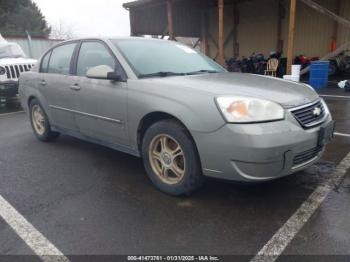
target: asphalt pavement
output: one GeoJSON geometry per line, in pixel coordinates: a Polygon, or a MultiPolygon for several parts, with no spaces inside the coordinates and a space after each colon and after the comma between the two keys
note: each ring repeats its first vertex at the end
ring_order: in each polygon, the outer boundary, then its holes
{"type": "MultiPolygon", "coordinates": [[[[190,197],[171,197],[156,190],[147,178],[140,159],[97,145],[85,142],[63,135],[55,143],[42,143],[36,140],[32,132],[27,115],[21,112],[16,100],[9,105],[0,107],[0,195],[39,232],[59,250],[74,262],[72,255],[204,255],[245,255],[242,261],[250,261],[259,251],[309,197],[315,189],[330,178],[337,166],[350,151],[350,137],[345,136],[350,133],[350,95],[336,89],[328,89],[321,92],[326,100],[337,123],[337,132],[343,134],[335,137],[320,162],[304,171],[279,180],[261,184],[241,184],[212,180],[208,180],[203,188],[190,197]]],[[[346,173],[344,181],[331,192],[312,216],[288,245],[279,259],[283,261],[296,255],[328,255],[330,259],[345,258],[335,255],[350,255],[350,172],[346,173]]],[[[18,233],[0,216],[0,255],[34,255],[26,258],[34,261],[38,260],[33,251],[18,233]]]]}

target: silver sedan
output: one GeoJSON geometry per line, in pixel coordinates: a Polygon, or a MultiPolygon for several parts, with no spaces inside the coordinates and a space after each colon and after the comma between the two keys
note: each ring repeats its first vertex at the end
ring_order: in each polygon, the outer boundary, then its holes
{"type": "Polygon", "coordinates": [[[62,133],[106,146],[143,158],[145,170],[156,187],[164,192],[174,195],[189,194],[201,185],[205,177],[211,177],[230,180],[252,182],[271,180],[294,173],[311,165],[320,158],[326,144],[332,139],[334,124],[326,104],[310,86],[274,78],[248,74],[230,73],[206,56],[184,45],[171,41],[137,38],[116,39],[82,39],[64,42],[47,51],[33,70],[21,75],[19,91],[22,105],[28,114],[36,137],[42,141],[52,141],[62,133]]]}

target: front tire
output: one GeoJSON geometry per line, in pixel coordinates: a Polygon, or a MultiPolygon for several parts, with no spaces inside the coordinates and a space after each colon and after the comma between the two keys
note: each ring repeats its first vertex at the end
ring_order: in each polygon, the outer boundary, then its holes
{"type": "Polygon", "coordinates": [[[173,120],[165,120],[153,124],[145,133],[142,143],[142,153],[145,169],[149,177],[155,186],[160,190],[168,194],[177,196],[180,195],[188,195],[197,189],[203,183],[203,177],[201,171],[201,167],[196,147],[190,135],[184,126],[173,120]]]}
{"type": "Polygon", "coordinates": [[[31,125],[35,135],[40,141],[47,142],[51,141],[57,138],[60,134],[51,130],[51,127],[47,116],[44,110],[41,105],[37,99],[32,99],[30,103],[29,108],[30,113],[29,113],[31,125]]]}

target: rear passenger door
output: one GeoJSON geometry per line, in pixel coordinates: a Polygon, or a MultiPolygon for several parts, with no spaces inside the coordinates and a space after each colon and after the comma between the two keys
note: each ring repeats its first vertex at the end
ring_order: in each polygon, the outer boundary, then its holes
{"type": "Polygon", "coordinates": [[[71,42],[59,46],[55,48],[50,52],[46,54],[42,60],[40,71],[41,71],[38,80],[39,81],[38,85],[47,103],[50,110],[49,114],[51,123],[52,125],[67,131],[78,131],[75,121],[74,114],[72,110],[74,105],[74,99],[73,95],[77,77],[72,74],[72,66],[74,54],[77,46],[77,42],[71,42]]]}
{"type": "Polygon", "coordinates": [[[104,42],[97,40],[82,41],[76,63],[76,74],[78,78],[75,84],[79,87],[79,91],[75,95],[75,110],[79,112],[76,115],[76,122],[81,133],[85,136],[111,144],[115,144],[127,146],[128,144],[126,124],[127,90],[126,79],[126,75],[112,52],[104,42]],[[91,79],[87,78],[86,74],[89,69],[101,65],[105,65],[110,67],[120,74],[124,80],[118,82],[109,80],[91,79]]]}

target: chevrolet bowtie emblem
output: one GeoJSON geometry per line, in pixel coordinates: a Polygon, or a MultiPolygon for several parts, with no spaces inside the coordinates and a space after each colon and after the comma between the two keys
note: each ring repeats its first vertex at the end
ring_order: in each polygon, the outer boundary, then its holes
{"type": "Polygon", "coordinates": [[[317,107],[315,109],[314,107],[313,114],[315,116],[320,116],[321,114],[321,108],[317,107]]]}

